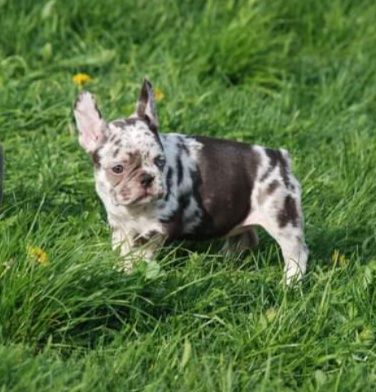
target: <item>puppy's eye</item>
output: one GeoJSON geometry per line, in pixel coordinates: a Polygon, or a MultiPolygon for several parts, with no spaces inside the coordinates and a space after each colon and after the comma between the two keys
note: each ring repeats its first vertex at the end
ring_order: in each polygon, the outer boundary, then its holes
{"type": "Polygon", "coordinates": [[[118,174],[119,174],[123,173],[124,169],[125,168],[121,165],[117,165],[113,167],[112,168],[113,173],[118,174]]]}
{"type": "Polygon", "coordinates": [[[154,160],[154,162],[157,167],[162,170],[164,168],[166,161],[164,157],[162,156],[157,156],[154,160]]]}

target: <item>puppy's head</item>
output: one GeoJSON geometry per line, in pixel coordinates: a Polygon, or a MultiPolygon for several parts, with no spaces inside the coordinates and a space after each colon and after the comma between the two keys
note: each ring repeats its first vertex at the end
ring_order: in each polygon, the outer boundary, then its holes
{"type": "Polygon", "coordinates": [[[133,206],[148,203],[164,196],[163,172],[165,164],[165,155],[158,134],[158,124],[152,87],[149,81],[144,80],[135,112],[128,118],[107,122],[103,119],[94,99],[90,93],[84,92],[80,94],[75,104],[74,113],[79,134],[79,143],[92,157],[96,174],[96,185],[98,193],[108,195],[115,205],[133,206]]]}

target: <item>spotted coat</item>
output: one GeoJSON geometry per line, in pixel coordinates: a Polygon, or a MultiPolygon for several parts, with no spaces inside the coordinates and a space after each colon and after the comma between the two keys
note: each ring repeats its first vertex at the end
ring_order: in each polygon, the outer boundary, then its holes
{"type": "Polygon", "coordinates": [[[106,123],[102,118],[93,98],[89,93],[81,93],[75,107],[75,114],[81,146],[93,157],[96,190],[106,209],[112,232],[114,248],[120,247],[124,260],[123,269],[128,270],[132,268],[133,260],[132,256],[152,258],[161,245],[169,241],[179,239],[203,240],[220,237],[227,237],[226,248],[238,251],[257,243],[254,226],[262,226],[280,244],[285,262],[285,278],[288,283],[301,277],[305,273],[308,251],[304,241],[303,220],[300,198],[300,185],[291,172],[290,158],[286,150],[265,148],[261,146],[205,137],[196,137],[175,133],[162,134],[158,132],[158,121],[155,114],[154,102],[150,83],[144,81],[136,111],[131,117],[106,123]]]}

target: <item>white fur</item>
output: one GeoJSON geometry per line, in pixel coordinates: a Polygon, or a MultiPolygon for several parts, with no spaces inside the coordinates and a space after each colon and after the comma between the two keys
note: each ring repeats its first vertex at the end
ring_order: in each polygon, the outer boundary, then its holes
{"type": "Polygon", "coordinates": [[[101,144],[104,136],[103,131],[105,127],[105,123],[101,118],[96,106],[95,101],[89,92],[82,92],[79,97],[74,112],[79,133],[79,143],[87,152],[91,153],[95,151],[101,144]]]}

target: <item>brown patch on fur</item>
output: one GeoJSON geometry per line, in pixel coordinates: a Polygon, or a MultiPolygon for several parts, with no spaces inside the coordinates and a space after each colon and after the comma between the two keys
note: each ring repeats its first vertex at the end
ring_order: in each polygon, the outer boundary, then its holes
{"type": "MultiPolygon", "coordinates": [[[[114,191],[114,196],[119,202],[132,203],[141,199],[144,195],[144,186],[142,186],[142,176],[146,173],[142,168],[142,157],[140,153],[136,152],[127,154],[127,156],[122,156],[118,163],[119,164],[123,165],[124,169],[121,173],[114,173],[111,167],[106,168],[106,177],[112,186],[111,190],[114,191]]],[[[155,195],[155,190],[151,184],[149,194],[150,196],[155,195]]]]}
{"type": "Polygon", "coordinates": [[[280,184],[278,180],[273,180],[268,186],[266,190],[266,192],[269,196],[270,195],[280,186],[280,184]]]}
{"type": "Polygon", "coordinates": [[[288,195],[285,199],[283,208],[280,210],[277,217],[279,225],[282,229],[284,227],[289,223],[291,223],[295,228],[298,224],[299,220],[299,215],[298,210],[296,205],[296,201],[292,196],[288,195]]]}
{"type": "MultiPolygon", "coordinates": [[[[198,156],[199,166],[196,170],[191,169],[187,175],[191,177],[192,187],[188,196],[192,197],[197,203],[200,216],[195,218],[191,216],[197,224],[192,233],[184,233],[184,238],[192,240],[203,240],[225,235],[246,218],[251,209],[250,197],[259,166],[260,158],[258,151],[248,144],[199,136],[195,136],[194,139],[203,145],[198,156]]],[[[180,209],[185,221],[191,218],[184,216],[184,210],[180,209]]],[[[176,233],[172,233],[172,237],[176,238],[176,233]]]]}
{"type": "Polygon", "coordinates": [[[260,205],[264,203],[268,196],[272,195],[276,189],[280,186],[280,184],[278,180],[273,180],[267,187],[266,189],[259,191],[258,195],[257,196],[257,200],[260,205]]]}
{"type": "Polygon", "coordinates": [[[100,163],[99,152],[98,154],[99,150],[100,149],[98,149],[94,151],[91,156],[92,157],[92,161],[94,165],[95,168],[99,168],[100,167],[100,163]]]}

